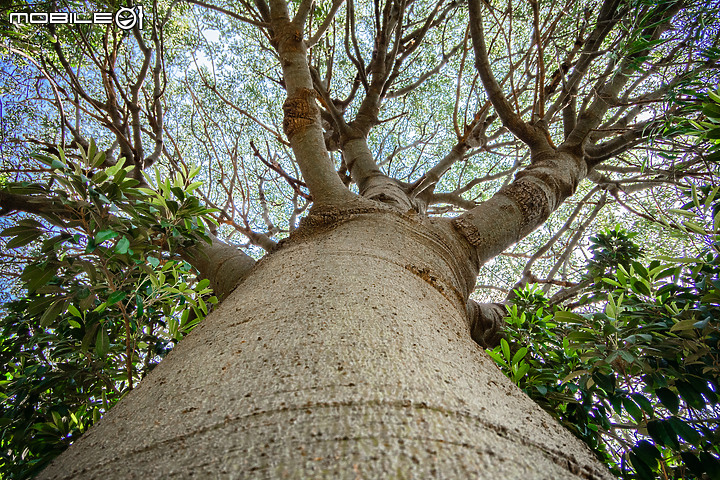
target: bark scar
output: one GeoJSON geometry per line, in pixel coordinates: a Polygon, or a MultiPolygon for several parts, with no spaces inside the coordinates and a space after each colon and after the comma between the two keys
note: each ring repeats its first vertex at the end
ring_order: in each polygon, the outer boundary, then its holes
{"type": "Polygon", "coordinates": [[[409,271],[418,276],[434,288],[450,302],[453,303],[458,300],[463,304],[465,303],[465,299],[461,292],[449,285],[442,285],[446,282],[442,282],[440,278],[427,267],[418,267],[412,264],[408,264],[403,267],[409,271]]]}
{"type": "Polygon", "coordinates": [[[299,88],[293,95],[288,97],[283,105],[284,116],[283,127],[285,133],[289,139],[299,132],[303,130],[316,122],[319,111],[315,104],[315,91],[307,88],[299,88]]]}
{"type": "Polygon", "coordinates": [[[472,245],[476,247],[480,245],[483,241],[483,237],[477,227],[464,217],[460,216],[452,220],[452,224],[455,229],[459,231],[466,240],[472,245]]]}
{"type": "Polygon", "coordinates": [[[523,181],[516,181],[499,191],[513,201],[520,210],[522,217],[521,225],[524,229],[531,225],[535,225],[539,219],[548,217],[551,212],[550,206],[545,193],[541,187],[533,182],[523,181]]]}

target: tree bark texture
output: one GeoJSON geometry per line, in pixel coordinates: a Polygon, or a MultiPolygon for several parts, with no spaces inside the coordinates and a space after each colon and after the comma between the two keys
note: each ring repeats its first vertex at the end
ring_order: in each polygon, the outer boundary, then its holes
{"type": "Polygon", "coordinates": [[[132,392],[40,475],[40,479],[217,478],[380,478],[607,479],[612,478],[582,442],[570,434],[512,384],[472,339],[465,306],[478,270],[478,253],[447,219],[430,220],[385,209],[324,209],[309,216],[293,236],[256,265],[235,290],[132,392]]]}

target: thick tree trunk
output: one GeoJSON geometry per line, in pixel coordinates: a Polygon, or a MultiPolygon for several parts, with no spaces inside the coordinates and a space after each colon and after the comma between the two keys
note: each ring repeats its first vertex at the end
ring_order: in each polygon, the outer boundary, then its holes
{"type": "Polygon", "coordinates": [[[446,220],[432,222],[389,212],[327,210],[315,215],[276,251],[259,262],[233,293],[136,388],[38,478],[321,478],[450,478],[537,479],[612,478],[584,444],[565,430],[504,377],[470,336],[465,304],[477,273],[476,252],[446,220]]]}

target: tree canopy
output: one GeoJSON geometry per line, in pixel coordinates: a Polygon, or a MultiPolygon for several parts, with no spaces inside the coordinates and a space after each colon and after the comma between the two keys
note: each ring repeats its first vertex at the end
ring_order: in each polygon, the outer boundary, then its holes
{"type": "Polygon", "coordinates": [[[521,388],[591,446],[616,474],[627,478],[712,478],[720,469],[717,437],[719,238],[717,166],[720,159],[719,6],[713,2],[664,0],[546,1],[414,0],[143,1],[143,22],[126,31],[116,25],[11,23],[11,12],[113,12],[132,1],[14,1],[1,9],[0,154],[4,318],[1,325],[2,474],[13,479],[34,474],[98,419],[157,364],[234,286],[241,271],[293,233],[310,208],[369,199],[414,215],[449,218],[478,250],[482,267],[472,296],[476,319],[473,337],[521,388]],[[220,262],[234,258],[220,274],[220,262]]]}

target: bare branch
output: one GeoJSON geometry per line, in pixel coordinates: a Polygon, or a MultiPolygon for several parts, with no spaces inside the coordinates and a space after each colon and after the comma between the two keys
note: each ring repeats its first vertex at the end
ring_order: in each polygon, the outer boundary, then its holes
{"type": "Polygon", "coordinates": [[[509,103],[492,72],[485,43],[481,12],[482,8],[480,0],[469,0],[471,36],[476,58],[475,64],[488,96],[504,125],[517,137],[533,149],[540,149],[545,150],[550,148],[542,132],[524,122],[509,103]]]}
{"type": "Polygon", "coordinates": [[[320,26],[316,32],[307,42],[307,47],[310,48],[316,44],[320,40],[327,30],[332,23],[339,8],[344,2],[344,0],[334,0],[333,4],[323,22],[320,26]]]}
{"type": "Polygon", "coordinates": [[[326,148],[320,120],[319,110],[315,101],[315,92],[307,60],[306,48],[302,39],[302,30],[289,20],[288,7],[284,0],[272,0],[270,5],[272,25],[287,91],[287,99],[284,104],[284,130],[290,142],[304,178],[316,203],[334,202],[355,197],[345,186],[335,170],[326,148]]]}
{"type": "Polygon", "coordinates": [[[295,15],[293,19],[292,18],[292,23],[302,29],[304,26],[308,15],[312,9],[315,0],[301,0],[295,15]]]}
{"type": "Polygon", "coordinates": [[[200,0],[186,0],[190,3],[221,13],[235,19],[258,27],[265,28],[270,27],[268,18],[263,22],[255,20],[245,17],[227,9],[204,2],[200,0]]]}

